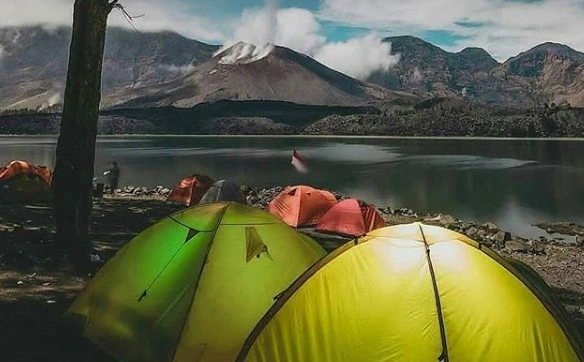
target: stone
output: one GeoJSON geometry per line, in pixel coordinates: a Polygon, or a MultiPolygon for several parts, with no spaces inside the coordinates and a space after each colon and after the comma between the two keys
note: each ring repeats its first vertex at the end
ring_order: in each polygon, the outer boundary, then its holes
{"type": "Polygon", "coordinates": [[[465,233],[469,238],[473,239],[477,238],[478,234],[478,229],[474,227],[471,227],[465,231],[465,233]]]}
{"type": "Polygon", "coordinates": [[[486,224],[485,222],[482,226],[487,229],[492,230],[499,230],[498,226],[492,223],[488,222],[486,224]]]}
{"type": "Polygon", "coordinates": [[[442,225],[447,225],[454,224],[458,221],[452,216],[450,215],[442,215],[439,220],[442,225]]]}
{"type": "Polygon", "coordinates": [[[570,314],[574,314],[579,313],[582,311],[582,307],[575,305],[566,305],[565,307],[566,311],[570,314]]]}
{"type": "Polygon", "coordinates": [[[499,231],[493,236],[493,240],[499,244],[503,245],[508,241],[512,239],[511,236],[512,235],[508,232],[503,231],[499,231]]]}
{"type": "Polygon", "coordinates": [[[530,246],[527,242],[519,240],[510,240],[505,243],[505,249],[508,251],[513,252],[517,252],[526,253],[530,251],[530,246]]]}
{"type": "Polygon", "coordinates": [[[541,254],[545,253],[545,247],[540,243],[534,240],[532,240],[528,242],[528,244],[530,247],[530,252],[537,254],[541,254]]]}

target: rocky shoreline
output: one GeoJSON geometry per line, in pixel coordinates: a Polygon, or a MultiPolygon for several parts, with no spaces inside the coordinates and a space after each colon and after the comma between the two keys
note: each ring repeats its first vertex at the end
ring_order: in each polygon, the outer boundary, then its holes
{"type": "MultiPolygon", "coordinates": [[[[530,239],[521,237],[501,229],[493,223],[479,223],[467,220],[462,220],[450,215],[440,214],[424,214],[408,208],[393,208],[389,206],[375,207],[388,225],[418,221],[433,225],[441,226],[461,233],[483,244],[496,250],[505,250],[509,252],[531,253],[538,254],[543,253],[546,245],[557,245],[561,246],[567,244],[563,237],[557,235],[570,236],[576,236],[576,244],[584,246],[584,226],[571,223],[546,223],[535,225],[550,234],[550,238],[530,239]]],[[[164,200],[171,191],[168,187],[158,186],[151,188],[145,187],[127,186],[116,191],[115,198],[132,198],[164,200]]],[[[271,188],[258,188],[242,186],[248,204],[254,207],[265,209],[272,199],[278,195],[285,187],[280,186],[271,188]]],[[[329,235],[319,235],[310,229],[305,231],[318,238],[325,238],[339,239],[329,235]]],[[[348,196],[329,190],[339,201],[348,197],[348,196]]]]}

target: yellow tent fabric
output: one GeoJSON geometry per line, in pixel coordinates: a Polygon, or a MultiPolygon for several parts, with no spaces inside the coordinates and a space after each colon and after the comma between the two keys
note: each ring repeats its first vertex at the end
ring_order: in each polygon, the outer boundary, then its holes
{"type": "Polygon", "coordinates": [[[362,362],[431,362],[439,361],[462,362],[562,362],[583,361],[582,346],[551,295],[547,295],[545,284],[531,269],[519,262],[509,262],[465,236],[446,229],[417,223],[378,229],[330,254],[304,273],[279,299],[249,336],[237,360],[255,362],[362,362]]]}
{"type": "Polygon", "coordinates": [[[85,336],[118,359],[125,361],[234,361],[246,337],[279,295],[303,272],[325,255],[324,250],[313,240],[299,233],[275,217],[261,210],[235,203],[220,203],[196,206],[171,216],[144,231],[122,248],[99,272],[73,303],[65,316],[83,320],[85,336]]]}

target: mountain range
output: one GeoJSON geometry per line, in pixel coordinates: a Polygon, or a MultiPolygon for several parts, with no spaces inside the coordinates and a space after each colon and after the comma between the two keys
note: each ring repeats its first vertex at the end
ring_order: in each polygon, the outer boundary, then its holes
{"type": "Polygon", "coordinates": [[[490,54],[481,48],[467,48],[457,53],[448,52],[418,38],[407,36],[385,38],[384,41],[391,43],[393,53],[401,54],[400,62],[387,72],[377,72],[368,80],[390,89],[399,90],[406,90],[425,97],[458,97],[474,99],[483,103],[519,106],[530,106],[544,102],[560,104],[565,102],[575,106],[584,106],[584,54],[565,45],[554,43],[541,44],[501,63],[492,58],[490,54]]]}
{"type": "MultiPolygon", "coordinates": [[[[400,55],[400,61],[389,70],[376,72],[367,81],[359,81],[325,66],[307,56],[282,47],[265,50],[249,48],[245,43],[226,49],[192,40],[171,32],[144,33],[113,27],[108,30],[103,70],[103,89],[102,108],[137,108],[170,106],[188,108],[199,104],[223,100],[240,101],[258,100],[291,102],[300,104],[352,106],[436,97],[468,99],[484,103],[518,107],[529,107],[546,102],[565,103],[584,108],[584,54],[562,44],[543,43],[500,64],[481,48],[468,48],[456,53],[448,52],[421,39],[409,36],[390,37],[383,40],[391,43],[392,53],[400,55]],[[244,52],[261,56],[248,61],[244,52]]],[[[66,75],[70,29],[63,27],[22,27],[0,28],[0,109],[43,109],[60,103],[66,75]]]]}

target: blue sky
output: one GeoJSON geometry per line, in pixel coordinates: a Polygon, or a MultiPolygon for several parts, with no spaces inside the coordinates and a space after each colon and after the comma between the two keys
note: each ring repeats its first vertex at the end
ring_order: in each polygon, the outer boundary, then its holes
{"type": "MultiPolygon", "coordinates": [[[[278,0],[280,9],[296,8],[308,10],[319,23],[318,33],[329,42],[345,41],[371,33],[381,36],[404,35],[415,35],[451,51],[458,51],[468,46],[484,47],[497,59],[502,61],[547,40],[564,43],[584,51],[584,0],[361,0],[278,0]]],[[[264,0],[168,0],[188,7],[193,15],[200,16],[216,25],[222,39],[202,39],[218,42],[231,37],[232,28],[245,12],[264,7],[264,0]]],[[[295,23],[284,25],[293,28],[295,23]]]]}
{"type": "MultiPolygon", "coordinates": [[[[238,1],[226,0],[205,1],[189,0],[180,0],[180,2],[189,7],[193,14],[202,14],[211,19],[216,19],[221,22],[229,18],[237,18],[247,9],[262,8],[265,4],[265,0],[242,0],[238,1]]],[[[319,21],[322,27],[321,32],[331,41],[345,41],[356,36],[361,36],[372,31],[368,26],[348,25],[339,22],[323,19],[319,21]]],[[[436,45],[447,46],[453,46],[460,37],[447,31],[435,30],[428,30],[415,34],[436,45]]],[[[320,2],[313,0],[279,0],[278,4],[280,8],[299,8],[309,10],[318,16],[320,2]]],[[[402,35],[404,34],[386,31],[384,35],[402,35]]],[[[210,39],[220,43],[222,39],[210,39]]]]}
{"type": "MultiPolygon", "coordinates": [[[[328,43],[343,42],[373,34],[378,37],[408,34],[418,36],[450,51],[458,51],[468,46],[483,47],[498,60],[502,61],[545,41],[561,42],[584,52],[584,0],[279,0],[278,31],[286,34],[275,38],[288,46],[297,46],[299,51],[309,52],[328,43]],[[307,46],[302,45],[304,40],[313,45],[307,46]]],[[[256,14],[264,7],[264,0],[121,0],[132,14],[147,14],[135,22],[136,27],[144,31],[165,29],[175,31],[192,38],[216,44],[237,40],[236,36],[253,35],[249,28],[258,27],[256,14]]],[[[70,24],[73,0],[0,0],[0,25],[18,25],[38,23],[59,24],[70,24]]],[[[112,14],[109,24],[128,26],[120,14],[112,14]]]]}

